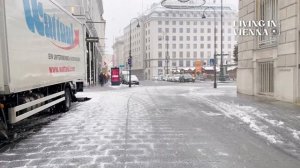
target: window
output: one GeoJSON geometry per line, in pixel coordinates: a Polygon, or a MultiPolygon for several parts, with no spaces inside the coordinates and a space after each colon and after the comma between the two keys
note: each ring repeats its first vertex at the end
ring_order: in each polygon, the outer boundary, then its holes
{"type": "Polygon", "coordinates": [[[180,41],[183,41],[183,36],[180,36],[180,41]]]}
{"type": "Polygon", "coordinates": [[[183,44],[180,44],[180,49],[183,49],[183,44]]]}
{"type": "Polygon", "coordinates": [[[162,52],[159,52],[158,54],[158,58],[162,58],[162,52]]]}
{"type": "Polygon", "coordinates": [[[165,21],[165,25],[169,25],[169,21],[165,21]]]}
{"type": "Polygon", "coordinates": [[[195,36],[193,37],[194,41],[197,41],[197,36],[195,36]]]}
{"type": "Polygon", "coordinates": [[[186,67],[190,67],[190,65],[191,65],[189,60],[187,60],[186,63],[186,67]]]}
{"type": "Polygon", "coordinates": [[[168,33],[169,33],[169,28],[165,28],[165,32],[168,33]]]}
{"type": "Polygon", "coordinates": [[[211,25],[211,21],[208,21],[208,25],[211,25]]]}
{"type": "Polygon", "coordinates": [[[190,52],[185,53],[187,54],[186,57],[189,58],[190,58],[190,52]]]}
{"type": "Polygon", "coordinates": [[[231,41],[231,36],[228,36],[228,41],[231,41]]]}
{"type": "Polygon", "coordinates": [[[158,25],[162,25],[162,21],[158,21],[158,25]]]}
{"type": "Polygon", "coordinates": [[[263,63],[259,63],[258,67],[259,73],[259,88],[261,93],[273,93],[274,91],[274,63],[272,62],[261,62],[263,63]]]}
{"type": "Polygon", "coordinates": [[[207,39],[207,41],[211,41],[211,36],[208,36],[207,39]]]}
{"type": "Polygon", "coordinates": [[[186,49],[190,49],[190,44],[186,44],[186,49]]]}
{"type": "Polygon", "coordinates": [[[204,48],[204,44],[203,44],[200,45],[202,50],[204,48]]]}
{"type": "MultiPolygon", "coordinates": [[[[274,21],[278,21],[278,11],[279,13],[278,4],[278,0],[257,0],[258,8],[259,8],[257,11],[258,20],[263,20],[268,21],[272,20],[274,21]]],[[[259,47],[263,47],[271,45],[276,44],[277,40],[277,36],[274,36],[270,35],[268,36],[259,36],[259,47]]],[[[264,29],[266,28],[261,28],[264,29]]],[[[261,31],[263,31],[262,29],[261,31]]]]}
{"type": "Polygon", "coordinates": [[[180,52],[180,58],[183,58],[183,52],[180,52]]]}
{"type": "Polygon", "coordinates": [[[176,36],[172,36],[172,40],[175,41],[176,41],[176,36]]]}
{"type": "Polygon", "coordinates": [[[175,49],[176,49],[176,44],[172,44],[172,48],[175,49]]]}
{"type": "Polygon", "coordinates": [[[204,36],[202,36],[200,37],[201,41],[204,41],[204,36]]]}
{"type": "Polygon", "coordinates": [[[211,51],[209,51],[208,50],[207,55],[209,58],[213,55],[211,55],[211,51]]]}
{"type": "Polygon", "coordinates": [[[162,28],[158,28],[158,32],[161,33],[162,32],[162,28]]]}
{"type": "Polygon", "coordinates": [[[166,41],[169,41],[169,36],[165,36],[166,41]]]}
{"type": "Polygon", "coordinates": [[[190,25],[190,21],[188,21],[187,20],[186,25],[190,25]]]}
{"type": "Polygon", "coordinates": [[[172,61],[172,66],[175,67],[177,66],[177,62],[176,61],[172,61]]]}
{"type": "Polygon", "coordinates": [[[207,48],[210,49],[211,48],[211,44],[207,44],[207,48]]]}
{"type": "Polygon", "coordinates": [[[204,33],[204,28],[201,28],[200,31],[202,33],[204,33]]]}
{"type": "Polygon", "coordinates": [[[207,30],[208,33],[211,33],[211,29],[209,27],[207,30]]]}
{"type": "Polygon", "coordinates": [[[193,44],[193,49],[197,49],[197,44],[193,44]]]}
{"type": "Polygon", "coordinates": [[[180,60],[179,63],[179,67],[183,67],[183,60],[180,60]]]}
{"type": "Polygon", "coordinates": [[[203,50],[200,54],[201,58],[203,59],[204,58],[204,54],[203,50]]]}
{"type": "Polygon", "coordinates": [[[162,36],[158,36],[158,41],[162,41],[163,37],[162,36]]]}
{"type": "Polygon", "coordinates": [[[176,25],[176,21],[172,21],[172,25],[176,25]]]}
{"type": "Polygon", "coordinates": [[[172,52],[172,58],[176,58],[176,52],[172,52]]]}
{"type": "Polygon", "coordinates": [[[193,56],[195,58],[197,58],[197,53],[198,52],[194,51],[193,56]]]}
{"type": "MultiPolygon", "coordinates": [[[[192,24],[197,25],[197,21],[193,21],[195,22],[192,24]]],[[[195,17],[197,17],[196,15],[195,17]]]]}
{"type": "Polygon", "coordinates": [[[232,31],[229,27],[228,32],[230,35],[232,31]]]}
{"type": "Polygon", "coordinates": [[[162,49],[162,44],[158,44],[158,49],[162,49]]]}
{"type": "Polygon", "coordinates": [[[190,41],[190,36],[186,36],[186,40],[189,41],[190,41]]]}
{"type": "Polygon", "coordinates": [[[190,28],[188,28],[186,29],[187,33],[190,33],[190,28]]]}
{"type": "Polygon", "coordinates": [[[172,31],[174,33],[176,33],[176,28],[173,28],[172,31]]]}
{"type": "MultiPolygon", "coordinates": [[[[179,24],[182,25],[183,25],[183,21],[180,21],[179,24]]],[[[181,15],[182,15],[182,14],[181,13],[181,15]]]]}
{"type": "Polygon", "coordinates": [[[183,33],[183,28],[180,28],[179,32],[180,30],[180,33],[183,33]]]}
{"type": "Polygon", "coordinates": [[[197,33],[197,28],[194,28],[193,31],[193,33],[197,33]]]}
{"type": "Polygon", "coordinates": [[[162,67],[162,61],[158,61],[158,67],[162,67]]]}
{"type": "MultiPolygon", "coordinates": [[[[158,69],[158,75],[163,75],[163,70],[162,69],[158,69]]],[[[150,75],[150,70],[149,73],[150,75]]],[[[149,67],[150,67],[150,66],[149,65],[149,67]]]]}

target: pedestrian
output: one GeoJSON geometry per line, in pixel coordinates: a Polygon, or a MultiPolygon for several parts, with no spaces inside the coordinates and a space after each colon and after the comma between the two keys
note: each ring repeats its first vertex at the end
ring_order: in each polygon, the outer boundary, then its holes
{"type": "Polygon", "coordinates": [[[103,87],[104,83],[105,78],[104,80],[105,77],[103,73],[100,73],[99,79],[101,87],[102,85],[103,87]]]}

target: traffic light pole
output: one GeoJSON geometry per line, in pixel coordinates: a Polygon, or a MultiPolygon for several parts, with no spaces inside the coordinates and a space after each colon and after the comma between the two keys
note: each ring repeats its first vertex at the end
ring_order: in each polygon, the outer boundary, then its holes
{"type": "Polygon", "coordinates": [[[129,51],[129,57],[128,61],[129,67],[129,87],[131,87],[131,73],[132,59],[132,55],[131,46],[132,48],[131,43],[132,40],[131,35],[131,21],[130,24],[130,39],[129,46],[130,44],[129,51]]]}
{"type": "Polygon", "coordinates": [[[132,60],[132,49],[131,51],[132,43],[131,45],[132,41],[131,43],[132,39],[131,35],[132,33],[132,29],[131,24],[132,26],[132,21],[135,20],[138,22],[137,28],[141,27],[140,26],[139,23],[139,19],[135,18],[133,18],[130,22],[130,35],[129,40],[130,38],[129,45],[129,57],[128,61],[129,69],[129,86],[131,89],[131,76],[132,60]]]}

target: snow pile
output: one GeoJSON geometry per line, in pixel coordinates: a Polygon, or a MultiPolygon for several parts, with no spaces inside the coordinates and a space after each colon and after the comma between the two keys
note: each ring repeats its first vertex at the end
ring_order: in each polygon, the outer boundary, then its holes
{"type": "MultiPolygon", "coordinates": [[[[201,102],[206,102],[210,106],[220,112],[227,117],[232,119],[237,118],[249,126],[249,128],[253,131],[258,135],[263,137],[269,141],[269,142],[274,144],[279,143],[283,143],[283,139],[278,133],[272,134],[271,131],[275,132],[268,127],[270,126],[280,128],[290,132],[293,138],[300,141],[300,131],[293,129],[286,125],[283,121],[270,119],[272,117],[254,107],[250,106],[242,106],[233,102],[232,103],[215,99],[212,97],[219,96],[223,96],[225,95],[231,97],[234,95],[230,94],[229,95],[224,91],[213,92],[206,90],[200,93],[185,95],[191,97],[195,97],[195,99],[201,99],[201,102]]],[[[219,114],[217,113],[205,112],[201,112],[209,116],[216,116],[213,114],[219,114]]]]}
{"type": "Polygon", "coordinates": [[[235,117],[239,119],[245,123],[249,125],[250,129],[254,131],[257,134],[265,138],[270,142],[274,144],[277,143],[282,143],[282,141],[278,136],[268,133],[268,126],[261,123],[257,121],[257,119],[253,116],[252,115],[258,116],[262,119],[268,120],[262,116],[268,116],[265,114],[257,114],[259,113],[255,108],[247,106],[242,106],[235,104],[228,104],[223,102],[219,102],[218,104],[208,99],[204,100],[211,106],[223,113],[226,117],[230,118],[234,118],[235,117]]]}

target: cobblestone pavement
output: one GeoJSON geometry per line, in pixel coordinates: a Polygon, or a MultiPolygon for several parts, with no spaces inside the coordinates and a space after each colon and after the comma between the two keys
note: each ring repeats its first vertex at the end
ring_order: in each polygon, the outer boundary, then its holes
{"type": "Polygon", "coordinates": [[[87,168],[91,167],[104,168],[217,168],[300,168],[300,144],[299,139],[300,131],[300,108],[294,105],[268,100],[258,100],[250,97],[237,95],[233,84],[225,84],[217,90],[210,89],[210,84],[197,83],[167,86],[149,86],[134,87],[130,89],[123,87],[110,88],[109,90],[92,88],[79,95],[91,97],[90,101],[82,103],[63,115],[57,120],[43,127],[40,131],[21,141],[0,154],[0,167],[6,168],[11,167],[38,167],[87,168]]]}

